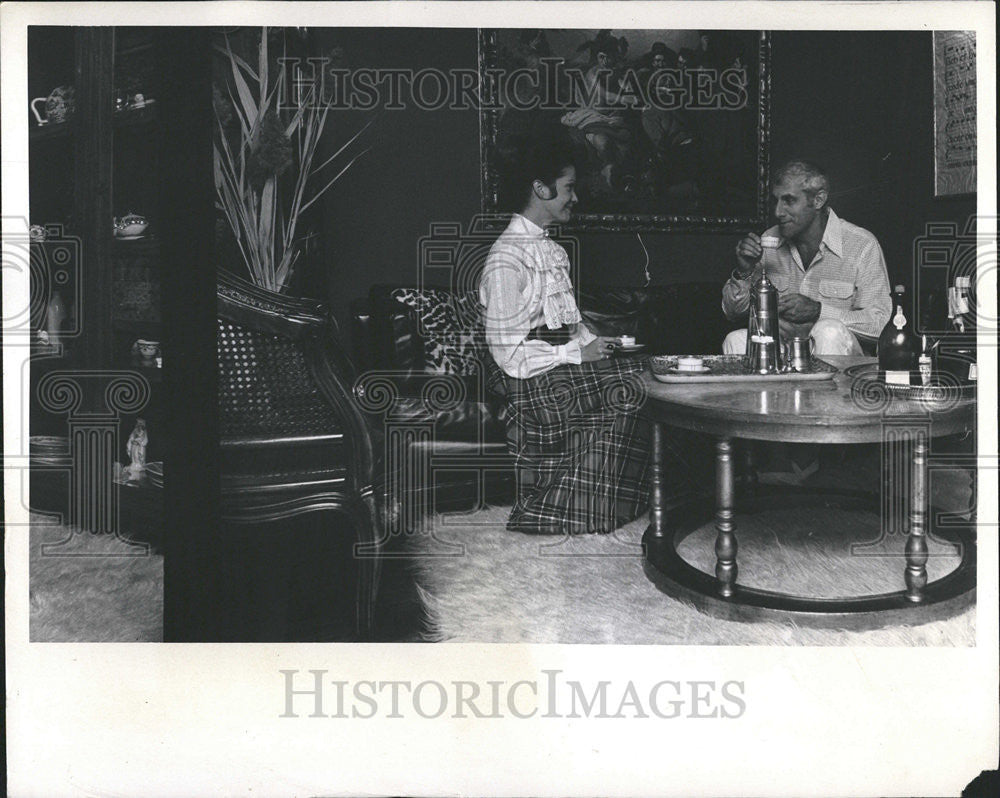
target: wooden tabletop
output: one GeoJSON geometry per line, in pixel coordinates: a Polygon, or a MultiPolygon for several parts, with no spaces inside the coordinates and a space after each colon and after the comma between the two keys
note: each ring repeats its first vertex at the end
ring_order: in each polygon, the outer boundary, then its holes
{"type": "Polygon", "coordinates": [[[648,398],[643,411],[647,416],[670,425],[728,437],[795,442],[828,443],[865,443],[881,441],[884,423],[899,423],[910,417],[914,423],[929,421],[930,435],[935,437],[962,432],[974,424],[976,401],[974,396],[949,397],[942,401],[923,401],[891,395],[860,395],[856,388],[852,394],[853,379],[843,372],[852,365],[876,362],[873,357],[825,356],[821,358],[840,370],[831,380],[810,382],[664,384],[656,381],[648,370],[643,376],[648,398]]]}

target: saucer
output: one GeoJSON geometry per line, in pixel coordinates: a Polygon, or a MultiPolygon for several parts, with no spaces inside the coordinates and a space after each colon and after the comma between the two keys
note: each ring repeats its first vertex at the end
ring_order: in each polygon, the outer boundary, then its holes
{"type": "Polygon", "coordinates": [[[668,372],[675,374],[699,374],[709,372],[710,368],[704,365],[697,369],[682,369],[675,366],[667,369],[668,372]]]}
{"type": "Polygon", "coordinates": [[[616,344],[615,347],[616,351],[626,353],[639,352],[646,348],[646,344],[635,344],[626,345],[616,344]]]}
{"type": "Polygon", "coordinates": [[[133,234],[129,235],[121,234],[116,234],[114,237],[119,240],[137,240],[142,239],[146,237],[146,233],[140,233],[138,234],[133,234]]]}

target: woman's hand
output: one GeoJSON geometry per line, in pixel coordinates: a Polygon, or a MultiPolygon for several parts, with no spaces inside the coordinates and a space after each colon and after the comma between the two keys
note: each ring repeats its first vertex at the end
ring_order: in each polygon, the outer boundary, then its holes
{"type": "Polygon", "coordinates": [[[589,362],[603,360],[608,358],[612,355],[616,339],[612,337],[599,336],[581,348],[581,362],[589,362]]]}

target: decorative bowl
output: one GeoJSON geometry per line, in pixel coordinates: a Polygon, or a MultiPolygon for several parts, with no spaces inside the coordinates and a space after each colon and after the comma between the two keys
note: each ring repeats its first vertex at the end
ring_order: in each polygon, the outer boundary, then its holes
{"type": "Polygon", "coordinates": [[[118,237],[136,237],[143,234],[147,228],[149,224],[148,220],[141,215],[129,213],[119,219],[114,219],[114,234],[118,237]]]}

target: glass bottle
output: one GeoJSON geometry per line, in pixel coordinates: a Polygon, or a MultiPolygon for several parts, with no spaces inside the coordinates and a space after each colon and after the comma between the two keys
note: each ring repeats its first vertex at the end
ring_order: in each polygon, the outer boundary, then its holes
{"type": "Polygon", "coordinates": [[[893,294],[893,313],[879,337],[877,350],[879,371],[883,374],[886,383],[904,385],[919,384],[919,375],[917,371],[917,361],[920,349],[912,324],[905,311],[906,301],[906,294],[904,285],[896,285],[893,294]]]}

